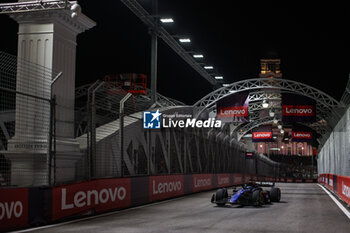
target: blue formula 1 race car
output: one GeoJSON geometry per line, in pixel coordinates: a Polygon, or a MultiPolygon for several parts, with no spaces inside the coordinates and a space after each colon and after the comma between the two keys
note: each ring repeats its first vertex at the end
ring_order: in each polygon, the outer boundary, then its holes
{"type": "Polygon", "coordinates": [[[216,191],[216,194],[212,194],[211,202],[217,204],[217,206],[225,206],[227,203],[232,205],[236,204],[244,206],[245,205],[257,206],[261,206],[265,204],[271,204],[271,202],[279,202],[281,198],[281,192],[279,188],[275,187],[275,184],[266,183],[260,182],[262,183],[258,182],[254,183],[243,184],[241,188],[237,190],[236,187],[234,187],[232,196],[228,195],[228,190],[225,188],[221,188],[216,191]],[[265,190],[261,187],[271,187],[271,190],[265,190]]]}

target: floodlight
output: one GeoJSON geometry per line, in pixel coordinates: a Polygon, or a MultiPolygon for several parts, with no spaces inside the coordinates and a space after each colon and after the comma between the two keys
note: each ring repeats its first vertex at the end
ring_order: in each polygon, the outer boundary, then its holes
{"type": "Polygon", "coordinates": [[[175,21],[171,18],[162,18],[159,20],[163,23],[172,23],[175,21]]]}

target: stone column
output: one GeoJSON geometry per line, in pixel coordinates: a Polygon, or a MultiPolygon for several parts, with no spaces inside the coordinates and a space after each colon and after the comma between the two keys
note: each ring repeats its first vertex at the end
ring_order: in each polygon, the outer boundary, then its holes
{"type": "MultiPolygon", "coordinates": [[[[19,23],[18,42],[18,59],[16,87],[18,91],[49,100],[55,94],[57,101],[56,111],[57,159],[57,165],[63,169],[57,169],[57,179],[61,182],[74,180],[75,172],[75,163],[81,157],[79,145],[74,139],[74,118],[75,84],[76,37],[80,33],[95,26],[93,21],[79,11],[74,10],[79,15],[72,15],[72,9],[58,9],[46,11],[35,11],[12,14],[9,16],[19,23]],[[58,72],[62,72],[62,75],[55,84],[50,85],[58,72]]],[[[5,155],[11,160],[12,167],[11,185],[26,186],[30,185],[39,186],[48,184],[48,140],[50,120],[50,104],[46,101],[16,94],[16,119],[15,136],[8,143],[8,150],[5,155]]],[[[74,7],[79,10],[77,3],[74,7]]]]}

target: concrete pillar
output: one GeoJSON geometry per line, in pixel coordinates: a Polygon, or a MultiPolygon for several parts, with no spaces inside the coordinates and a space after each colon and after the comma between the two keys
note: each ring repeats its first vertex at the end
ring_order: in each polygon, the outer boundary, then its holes
{"type": "MultiPolygon", "coordinates": [[[[79,145],[74,139],[74,118],[75,82],[76,38],[78,34],[95,26],[95,22],[77,10],[78,16],[73,18],[71,9],[59,9],[61,10],[37,11],[10,14],[11,18],[17,21],[19,25],[18,38],[18,58],[16,87],[18,91],[43,98],[48,99],[55,95],[57,100],[56,117],[57,151],[56,149],[57,166],[64,168],[57,170],[57,179],[61,182],[74,180],[75,172],[75,163],[81,156],[79,145]],[[55,84],[51,86],[52,81],[59,71],[63,74],[55,84]]],[[[48,184],[48,140],[50,120],[50,107],[49,102],[20,95],[16,95],[16,119],[15,136],[8,143],[8,150],[5,155],[11,160],[12,166],[11,184],[21,186],[39,186],[48,184]]]]}

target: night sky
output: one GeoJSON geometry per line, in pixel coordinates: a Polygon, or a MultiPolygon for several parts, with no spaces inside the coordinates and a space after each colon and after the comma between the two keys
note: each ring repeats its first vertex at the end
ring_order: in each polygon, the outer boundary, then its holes
{"type": "MultiPolygon", "coordinates": [[[[281,57],[283,78],[294,80],[308,84],[329,94],[339,100],[344,92],[350,71],[350,37],[348,32],[350,27],[350,10],[345,4],[332,6],[328,4],[317,2],[317,5],[308,6],[292,1],[288,4],[280,5],[279,1],[260,1],[256,3],[251,1],[203,0],[159,0],[159,14],[173,17],[176,23],[164,27],[173,35],[183,35],[191,37],[192,43],[185,46],[186,50],[202,52],[205,56],[204,63],[215,66],[215,72],[224,76],[225,84],[244,79],[257,77],[260,69],[259,59],[269,52],[277,52],[281,57]]],[[[78,36],[77,59],[77,86],[93,82],[98,79],[103,79],[105,74],[122,73],[142,73],[150,76],[150,38],[146,26],[125,6],[118,0],[85,0],[79,2],[85,14],[98,23],[96,27],[78,36]]],[[[192,104],[211,91],[213,87],[172,51],[163,41],[159,40],[158,61],[158,90],[161,94],[192,104]]],[[[17,24],[7,16],[0,15],[1,34],[0,39],[0,50],[13,54],[17,54],[17,24]]],[[[139,0],[143,7],[150,12],[152,0],[139,0]]]]}

